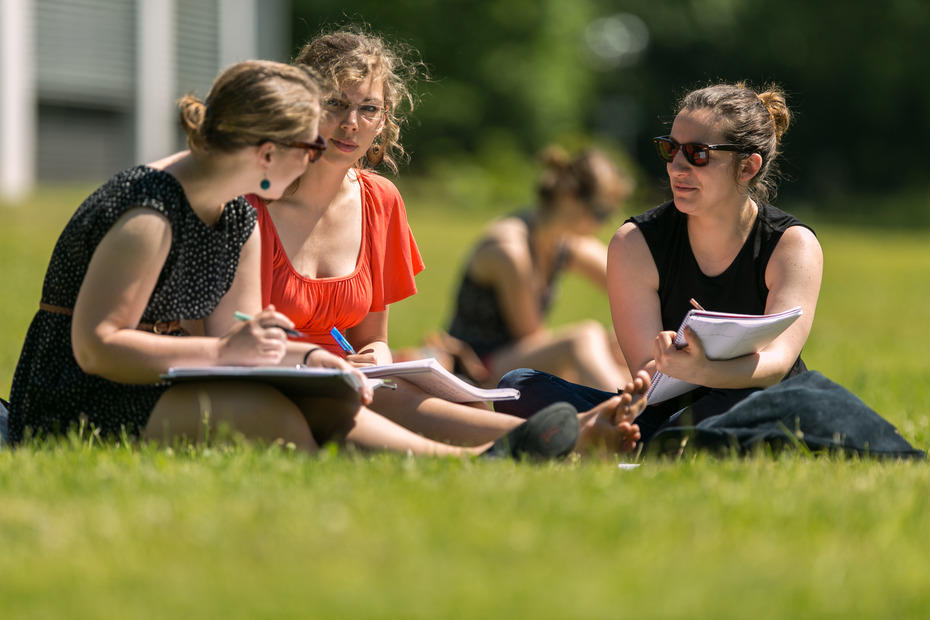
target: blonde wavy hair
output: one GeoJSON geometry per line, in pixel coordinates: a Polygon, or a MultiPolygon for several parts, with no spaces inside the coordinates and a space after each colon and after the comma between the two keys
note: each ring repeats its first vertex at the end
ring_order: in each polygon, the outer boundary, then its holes
{"type": "Polygon", "coordinates": [[[374,167],[382,163],[394,173],[398,172],[398,162],[407,162],[410,158],[400,142],[401,128],[417,103],[409,85],[417,79],[428,79],[425,66],[413,48],[399,44],[389,45],[380,37],[357,27],[350,27],[323,34],[311,40],[303,47],[294,60],[294,64],[310,66],[335,88],[356,84],[371,76],[384,81],[385,122],[383,129],[366,155],[358,160],[357,167],[374,167]]]}

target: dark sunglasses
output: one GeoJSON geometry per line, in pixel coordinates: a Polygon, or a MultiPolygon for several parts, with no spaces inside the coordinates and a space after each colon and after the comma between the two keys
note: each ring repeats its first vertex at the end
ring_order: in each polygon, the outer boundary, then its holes
{"type": "Polygon", "coordinates": [[[680,144],[669,136],[654,137],[653,139],[659,157],[666,163],[671,163],[680,149],[689,163],[698,167],[705,166],[710,162],[710,150],[732,151],[736,152],[745,151],[742,147],[732,144],[714,144],[692,143],[680,144]]]}
{"type": "Polygon", "coordinates": [[[314,163],[321,157],[322,153],[326,150],[327,146],[326,140],[319,134],[314,142],[298,141],[285,142],[281,143],[284,146],[304,149],[309,154],[309,163],[314,163]]]}

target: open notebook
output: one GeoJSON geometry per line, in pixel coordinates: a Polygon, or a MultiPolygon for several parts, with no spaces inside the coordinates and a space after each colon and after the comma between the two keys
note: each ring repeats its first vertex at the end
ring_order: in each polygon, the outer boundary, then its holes
{"type": "MultiPolygon", "coordinates": [[[[346,397],[357,393],[362,385],[353,373],[336,369],[295,366],[215,366],[213,367],[175,367],[160,375],[162,379],[172,384],[185,382],[210,380],[215,381],[247,380],[267,383],[281,390],[285,395],[293,396],[346,397]]],[[[380,379],[368,379],[370,385],[374,388],[384,384],[380,379]]]]}
{"type": "Polygon", "coordinates": [[[401,378],[419,387],[425,392],[452,402],[467,402],[509,400],[519,399],[520,394],[518,390],[511,388],[501,388],[489,389],[476,387],[460,379],[448,371],[434,358],[424,358],[424,359],[360,368],[365,375],[371,378],[401,378]]]}
{"type": "MultiPolygon", "coordinates": [[[[693,329],[700,339],[708,359],[717,360],[732,359],[760,351],[788,328],[802,313],[800,306],[782,312],[764,315],[749,315],[691,309],[685,317],[676,335],[675,344],[680,347],[685,346],[684,330],[688,325],[693,329]]],[[[653,404],[673,398],[692,390],[698,386],[668,376],[660,372],[655,372],[647,397],[647,402],[653,404]]]]}
{"type": "MultiPolygon", "coordinates": [[[[211,380],[248,380],[269,383],[288,395],[338,397],[357,392],[360,386],[354,374],[336,369],[307,367],[262,366],[253,367],[238,366],[218,366],[214,367],[176,367],[161,375],[162,379],[171,383],[211,380]]],[[[401,378],[419,387],[429,394],[454,402],[470,402],[519,399],[519,391],[511,388],[486,389],[476,387],[460,379],[442,367],[435,358],[422,359],[377,366],[359,367],[370,385],[375,388],[385,384],[385,379],[401,378]]]]}

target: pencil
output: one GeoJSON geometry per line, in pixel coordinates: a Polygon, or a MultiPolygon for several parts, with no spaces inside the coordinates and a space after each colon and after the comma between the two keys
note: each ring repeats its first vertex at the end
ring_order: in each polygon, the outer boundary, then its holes
{"type": "MultiPolygon", "coordinates": [[[[295,330],[278,325],[272,325],[268,327],[280,328],[286,335],[293,337],[300,337],[303,335],[301,333],[295,330]]],[[[248,321],[254,318],[250,315],[239,311],[235,311],[234,316],[237,320],[244,321],[248,321]]]]}

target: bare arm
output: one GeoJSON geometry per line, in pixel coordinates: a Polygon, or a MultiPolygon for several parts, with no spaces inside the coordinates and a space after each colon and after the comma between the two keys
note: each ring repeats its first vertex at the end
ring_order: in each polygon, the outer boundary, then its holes
{"type": "Polygon", "coordinates": [[[72,346],[78,363],[85,372],[123,383],[150,383],[158,381],[158,375],[172,366],[200,366],[222,364],[247,364],[276,363],[283,352],[283,340],[280,329],[264,329],[254,321],[238,325],[225,338],[195,337],[180,338],[141,332],[135,329],[152,293],[171,246],[171,226],[165,217],[150,209],[138,208],[129,211],[117,221],[95,250],[76,300],[72,325],[72,346]]]}
{"type": "Polygon", "coordinates": [[[535,272],[527,244],[525,226],[506,219],[492,227],[491,236],[483,241],[473,254],[468,267],[469,273],[476,282],[494,288],[504,321],[511,336],[517,341],[544,329],[544,318],[540,308],[537,288],[539,276],[535,272]]]}
{"type": "Polygon", "coordinates": [[[787,373],[799,355],[808,337],[813,321],[822,278],[823,257],[821,248],[812,232],[804,227],[796,226],[784,232],[766,268],[766,284],[769,289],[765,313],[780,312],[800,305],[803,315],[782,334],[760,352],[732,360],[718,361],[707,360],[699,341],[692,332],[685,333],[690,345],[678,350],[671,342],[673,332],[663,332],[656,341],[655,352],[657,368],[666,374],[700,385],[719,388],[765,387],[779,382],[787,373]]]}
{"type": "MultiPolygon", "coordinates": [[[[214,310],[205,320],[206,335],[218,337],[227,333],[236,326],[235,312],[239,311],[255,317],[261,309],[260,282],[260,258],[261,242],[259,229],[257,224],[241,250],[236,274],[230,288],[219,302],[214,310]]],[[[294,325],[288,320],[282,326],[290,328],[294,325]]]]}
{"type": "Polygon", "coordinates": [[[656,336],[662,329],[660,302],[658,294],[658,273],[646,242],[638,228],[633,223],[626,223],[615,233],[608,247],[607,272],[607,288],[614,330],[630,371],[635,375],[637,371],[644,370],[651,375],[655,370],[653,347],[656,336]]]}
{"type": "Polygon", "coordinates": [[[371,312],[356,326],[347,330],[347,338],[352,345],[356,349],[357,355],[348,355],[346,360],[355,365],[369,365],[388,364],[392,362],[392,357],[388,343],[388,323],[389,311],[387,307],[383,312],[371,312]]]}
{"type": "Polygon", "coordinates": [[[567,241],[569,253],[569,260],[568,267],[583,276],[601,289],[607,290],[607,265],[608,247],[598,239],[592,236],[573,236],[567,241]]]}

